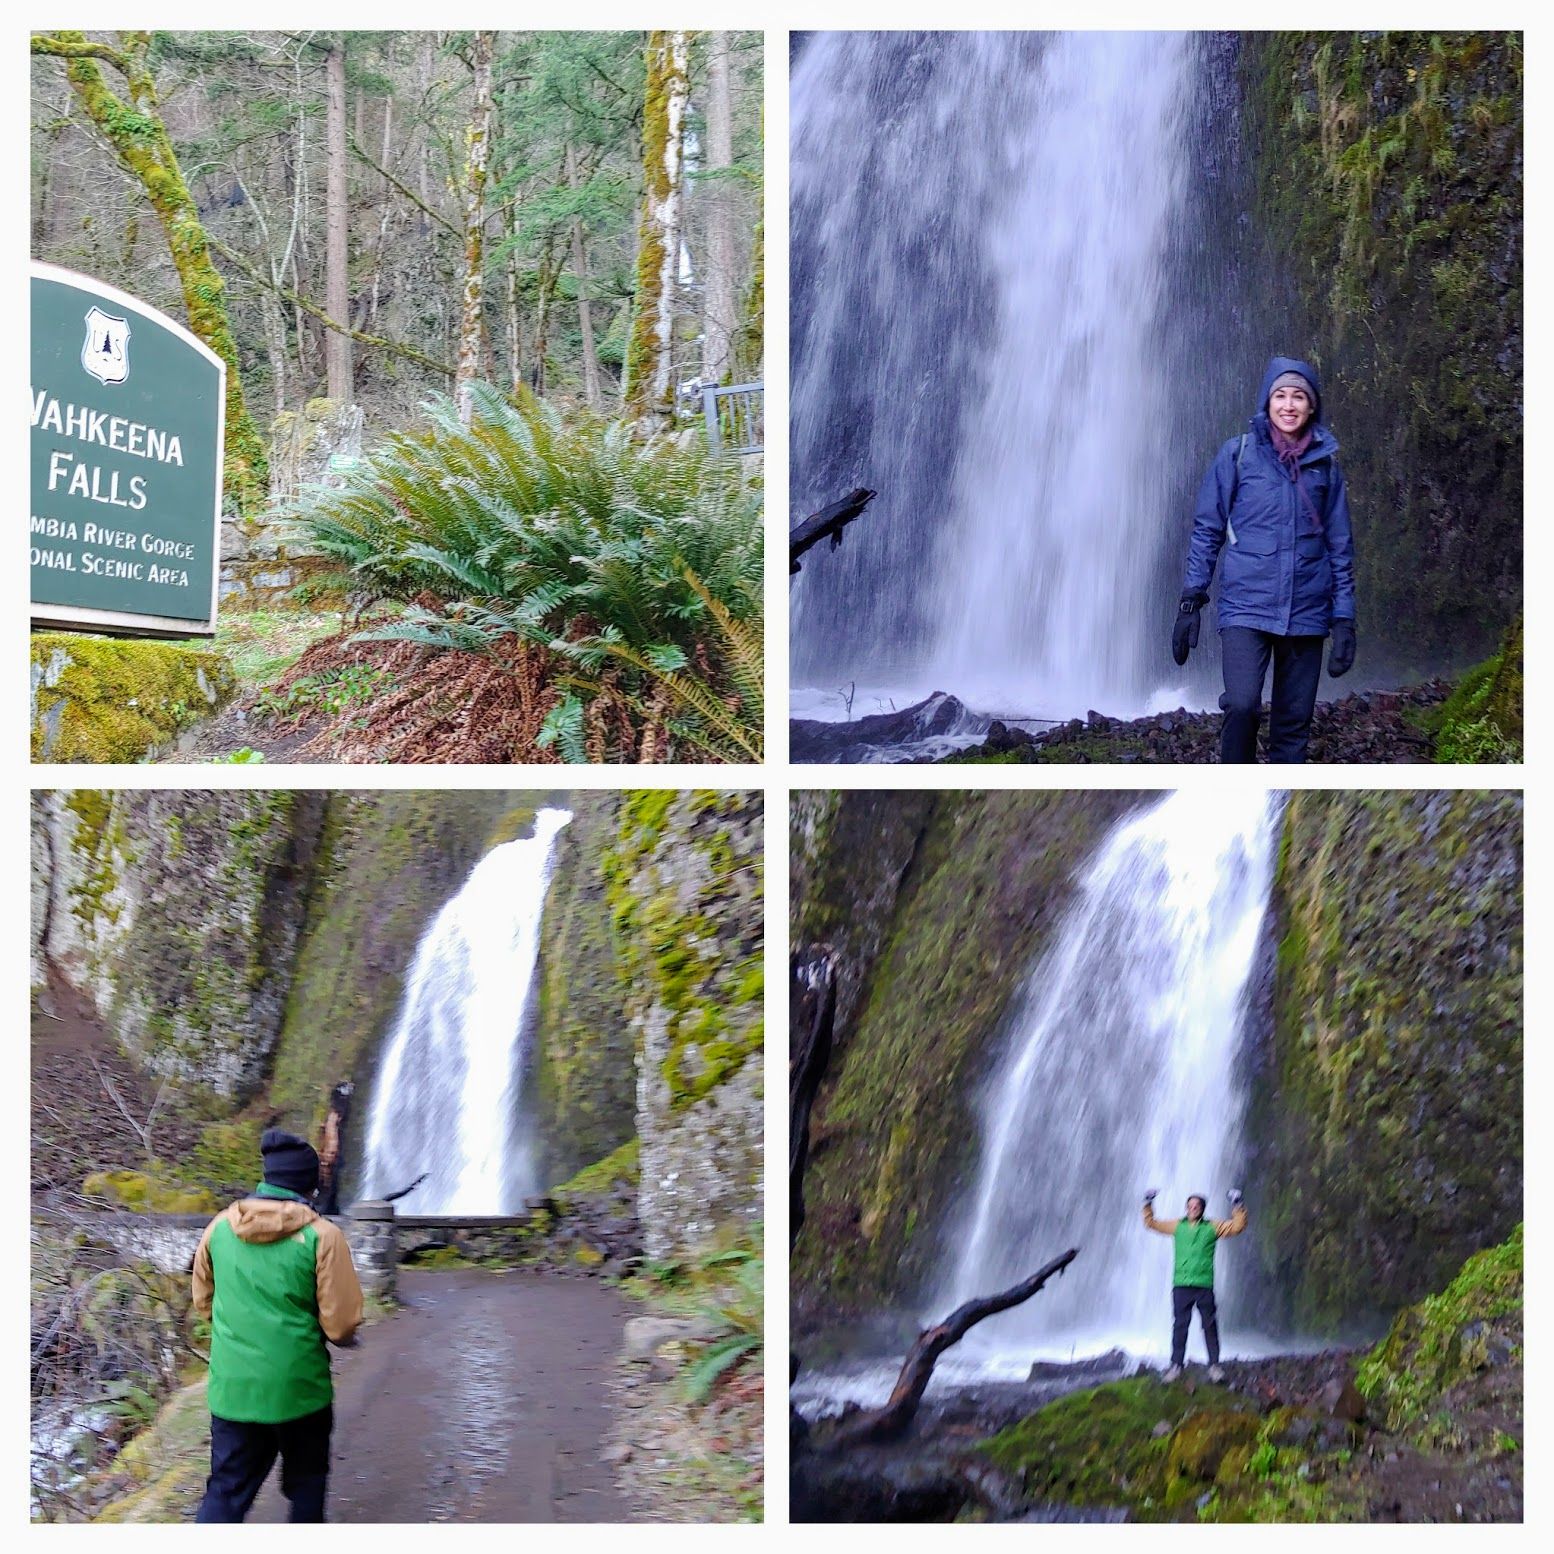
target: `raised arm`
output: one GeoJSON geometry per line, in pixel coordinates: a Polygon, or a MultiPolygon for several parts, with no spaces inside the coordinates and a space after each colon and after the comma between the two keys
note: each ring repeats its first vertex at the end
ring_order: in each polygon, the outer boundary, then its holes
{"type": "Polygon", "coordinates": [[[1222,1238],[1240,1234],[1247,1228],[1248,1216],[1244,1201],[1237,1196],[1233,1201],[1232,1213],[1228,1219],[1215,1222],[1216,1237],[1222,1238]]]}
{"type": "Polygon", "coordinates": [[[1179,1222],[1177,1219],[1157,1219],[1153,1212],[1152,1202],[1146,1200],[1143,1207],[1143,1222],[1146,1228],[1168,1236],[1174,1234],[1179,1222]]]}

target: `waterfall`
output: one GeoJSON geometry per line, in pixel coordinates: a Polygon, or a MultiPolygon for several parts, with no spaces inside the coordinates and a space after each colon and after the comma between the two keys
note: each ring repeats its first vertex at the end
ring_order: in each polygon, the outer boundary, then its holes
{"type": "Polygon", "coordinates": [[[540,809],[531,835],[496,847],[485,856],[423,934],[411,965],[395,1026],[387,1040],[369,1114],[364,1197],[397,1190],[427,1171],[428,1179],[400,1204],[406,1210],[434,1214],[496,1214],[514,1212],[537,1187],[532,1145],[519,1121],[524,1056],[522,1042],[531,1000],[542,918],[557,836],[572,817],[568,810],[540,809]]]}
{"type": "Polygon", "coordinates": [[[1251,384],[1227,404],[1224,368],[1245,356],[1219,223],[1229,219],[1227,129],[1219,45],[1188,34],[818,34],[802,49],[792,87],[792,451],[794,512],[808,512],[862,483],[881,494],[836,553],[815,552],[794,586],[792,638],[795,712],[840,717],[835,688],[855,682],[854,717],[943,689],[982,713],[1062,719],[1097,707],[1117,716],[1210,699],[1170,664],[1166,647],[1196,483],[1220,443],[1245,423],[1251,384]]]}
{"type": "MultiPolygon", "coordinates": [[[[1244,1094],[1241,1055],[1249,987],[1272,884],[1279,804],[1266,793],[1196,790],[1173,794],[1116,825],[1080,882],[1079,893],[1030,979],[1010,1025],[1007,1046],[980,1099],[980,1155],[956,1263],[933,1301],[935,1316],[972,1296],[1006,1288],[1070,1245],[1083,1249],[1070,1271],[1027,1304],[976,1327],[965,1342],[968,1355],[1064,1358],[1119,1346],[1137,1355],[1168,1352],[1172,1243],[1142,1227],[1140,1212],[1143,1191],[1158,1187],[1160,1217],[1179,1218],[1189,1193],[1207,1194],[1212,1218],[1227,1216],[1226,1190],[1241,1183],[1244,1094]]],[[[1220,1263],[1249,1255],[1245,1241],[1221,1246],[1220,1263]]]]}

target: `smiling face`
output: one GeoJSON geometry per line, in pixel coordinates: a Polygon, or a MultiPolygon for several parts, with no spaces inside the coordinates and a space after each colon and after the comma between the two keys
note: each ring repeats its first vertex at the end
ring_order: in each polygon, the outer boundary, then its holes
{"type": "Polygon", "coordinates": [[[1186,1209],[1189,1222],[1196,1223],[1202,1219],[1206,1206],[1203,1199],[1193,1195],[1187,1201],[1186,1209]]]}
{"type": "Polygon", "coordinates": [[[1310,393],[1302,386],[1283,384],[1275,388],[1270,396],[1268,410],[1271,423],[1287,436],[1296,437],[1311,418],[1314,409],[1310,393]]]}

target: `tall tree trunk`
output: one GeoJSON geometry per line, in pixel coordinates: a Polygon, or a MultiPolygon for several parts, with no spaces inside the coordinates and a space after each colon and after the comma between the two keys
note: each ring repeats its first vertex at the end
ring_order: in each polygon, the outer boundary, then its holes
{"type": "Polygon", "coordinates": [[[522,336],[516,246],[508,252],[506,268],[506,320],[508,375],[511,391],[516,392],[522,384],[522,336]]]}
{"type": "Polygon", "coordinates": [[[737,291],[737,203],[734,189],[727,176],[717,177],[733,166],[732,97],[729,34],[723,30],[708,33],[708,81],[706,103],[705,169],[711,176],[700,199],[706,214],[706,256],[702,268],[703,290],[703,381],[719,384],[729,380],[733,369],[733,346],[740,319],[737,291]]]}
{"type": "Polygon", "coordinates": [[[682,31],[654,31],[649,35],[644,123],[644,186],[636,271],[635,311],[626,362],[626,406],[629,416],[653,424],[673,418],[673,338],[677,267],[681,243],[684,117],[689,95],[687,34],[682,31]]]}
{"type": "Polygon", "coordinates": [[[89,41],[83,31],[32,36],[31,52],[66,59],[66,77],[90,118],[114,150],[122,165],[136,178],[163,225],[184,298],[191,330],[226,363],[224,484],[227,495],[243,513],[256,512],[267,498],[267,451],[246,406],[222,278],[211,259],[207,237],[165,124],[148,62],[151,40],[150,32],[122,32],[118,47],[89,41]],[[128,102],[111,91],[98,61],[107,61],[125,78],[128,102]]]}
{"type": "Polygon", "coordinates": [[[472,385],[479,373],[482,341],[482,295],[484,252],[485,197],[491,133],[492,71],[495,31],[481,30],[474,33],[473,50],[474,103],[466,139],[467,151],[464,181],[464,215],[465,261],[461,320],[456,361],[455,395],[462,424],[470,426],[473,414],[472,385]]]}
{"type": "MultiPolygon", "coordinates": [[[[346,108],[344,41],[342,36],[332,44],[326,57],[327,103],[326,126],[326,313],[341,323],[349,322],[348,230],[346,108]]],[[[350,338],[331,330],[325,340],[327,391],[329,398],[349,403],[353,396],[352,352],[350,338]]]]}
{"type": "MultiPolygon", "coordinates": [[[[589,294],[589,276],[581,217],[574,211],[570,224],[572,260],[576,283],[582,350],[585,400],[591,410],[598,412],[603,406],[602,382],[593,329],[589,294]]],[[[570,189],[575,193],[578,187],[575,147],[568,141],[565,152],[565,171],[570,189]]]]}

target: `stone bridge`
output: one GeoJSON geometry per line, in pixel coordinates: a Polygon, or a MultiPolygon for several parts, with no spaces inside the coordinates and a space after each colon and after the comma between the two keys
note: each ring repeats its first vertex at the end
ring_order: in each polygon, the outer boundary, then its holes
{"type": "MultiPolygon", "coordinates": [[[[614,1205],[586,1202],[564,1205],[548,1199],[532,1201],[521,1216],[433,1216],[397,1213],[390,1202],[361,1201],[333,1220],[345,1233],[365,1294],[392,1300],[399,1263],[415,1254],[450,1246],[470,1259],[538,1263],[588,1274],[627,1272],[642,1255],[638,1221],[614,1205]]],[[[33,1219],[82,1232],[109,1245],[125,1260],[143,1261],[166,1273],[188,1273],[210,1215],[103,1211],[88,1214],[37,1209],[33,1219]]]]}

